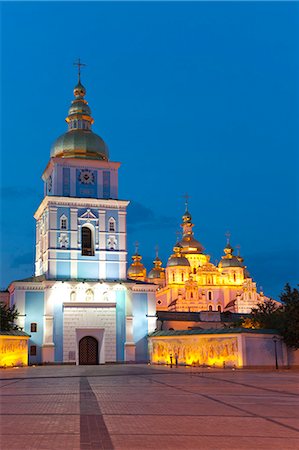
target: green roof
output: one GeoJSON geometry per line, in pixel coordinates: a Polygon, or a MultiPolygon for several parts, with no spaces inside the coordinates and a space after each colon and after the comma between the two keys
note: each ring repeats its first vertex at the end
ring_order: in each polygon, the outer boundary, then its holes
{"type": "Polygon", "coordinates": [[[11,330],[9,331],[0,331],[0,336],[4,335],[11,336],[19,336],[30,337],[32,336],[28,334],[23,331],[19,330],[11,330]]]}
{"type": "Polygon", "coordinates": [[[224,328],[220,329],[214,328],[212,329],[203,329],[181,330],[168,330],[156,331],[147,335],[150,337],[176,336],[191,335],[222,334],[250,333],[253,334],[279,334],[277,330],[271,329],[260,329],[238,328],[224,328]]]}

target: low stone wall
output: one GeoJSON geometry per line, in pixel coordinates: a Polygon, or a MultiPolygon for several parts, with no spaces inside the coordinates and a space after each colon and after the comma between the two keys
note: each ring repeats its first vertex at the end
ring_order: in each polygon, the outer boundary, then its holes
{"type": "Polygon", "coordinates": [[[158,337],[149,337],[149,351],[151,363],[164,364],[176,363],[180,365],[203,365],[219,367],[227,366],[236,367],[242,367],[242,361],[240,356],[238,336],[162,336],[158,337]]]}
{"type": "Polygon", "coordinates": [[[294,367],[298,366],[299,360],[299,352],[288,351],[286,346],[282,340],[276,333],[271,330],[226,329],[218,330],[177,330],[173,331],[169,330],[155,332],[150,335],[148,340],[149,344],[149,350],[150,362],[154,364],[170,364],[203,366],[220,367],[253,368],[281,368],[294,367]]]}
{"type": "Polygon", "coordinates": [[[0,367],[24,366],[28,366],[28,343],[29,335],[22,334],[24,335],[11,335],[7,334],[3,335],[0,335],[0,367]]]}

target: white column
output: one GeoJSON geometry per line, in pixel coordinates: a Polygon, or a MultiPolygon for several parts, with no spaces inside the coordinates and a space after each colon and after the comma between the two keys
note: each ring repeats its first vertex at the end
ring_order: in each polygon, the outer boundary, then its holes
{"type": "Polygon", "coordinates": [[[46,288],[44,292],[44,332],[43,336],[42,357],[42,362],[54,362],[55,357],[54,356],[54,352],[55,346],[53,340],[53,324],[54,320],[53,315],[53,301],[54,291],[50,288],[46,288]]]}
{"type": "Polygon", "coordinates": [[[133,325],[132,302],[132,291],[129,287],[126,292],[126,331],[125,354],[125,361],[135,361],[135,351],[136,347],[134,342],[133,333],[133,325]]]}
{"type": "Polygon", "coordinates": [[[99,279],[106,279],[106,240],[105,242],[106,236],[106,224],[105,226],[106,220],[105,222],[106,216],[106,212],[102,210],[99,210],[99,225],[98,229],[99,235],[99,242],[98,246],[100,251],[99,252],[99,279]]]}
{"type": "Polygon", "coordinates": [[[156,315],[156,299],[155,292],[148,292],[148,333],[155,331],[156,327],[157,318],[156,315]]]}

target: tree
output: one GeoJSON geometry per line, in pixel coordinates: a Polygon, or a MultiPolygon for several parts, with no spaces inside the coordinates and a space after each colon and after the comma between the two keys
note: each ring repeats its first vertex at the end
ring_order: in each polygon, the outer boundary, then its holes
{"type": "Polygon", "coordinates": [[[256,308],[252,308],[251,314],[251,318],[252,328],[276,329],[280,330],[282,323],[284,314],[283,313],[283,306],[278,306],[274,301],[270,299],[262,303],[258,303],[256,308]]]}
{"type": "Polygon", "coordinates": [[[0,330],[3,331],[20,330],[19,326],[15,324],[15,320],[18,318],[19,314],[14,304],[12,307],[0,302],[0,330]]]}
{"type": "Polygon", "coordinates": [[[290,285],[286,283],[284,290],[280,296],[280,298],[283,303],[283,313],[284,319],[281,325],[280,331],[285,343],[290,347],[297,349],[299,348],[299,290],[296,288],[292,289],[290,285]]]}
{"type": "Polygon", "coordinates": [[[245,328],[266,329],[275,329],[282,336],[284,341],[287,346],[297,349],[299,348],[299,290],[295,288],[293,290],[290,285],[286,284],[284,290],[280,296],[282,302],[281,307],[271,300],[260,303],[254,308],[252,309],[250,317],[242,320],[241,326],[245,328]]]}

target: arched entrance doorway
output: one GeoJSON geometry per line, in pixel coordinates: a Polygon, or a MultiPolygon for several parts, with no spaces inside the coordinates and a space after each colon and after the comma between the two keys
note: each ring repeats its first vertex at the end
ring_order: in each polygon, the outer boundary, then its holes
{"type": "Polygon", "coordinates": [[[79,365],[97,365],[98,363],[98,341],[94,337],[88,336],[84,336],[79,342],[79,365]]]}

